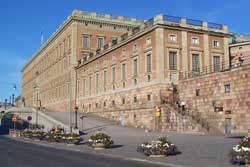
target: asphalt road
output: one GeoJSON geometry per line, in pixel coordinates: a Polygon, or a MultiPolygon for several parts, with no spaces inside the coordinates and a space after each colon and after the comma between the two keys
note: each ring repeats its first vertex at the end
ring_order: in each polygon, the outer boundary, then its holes
{"type": "Polygon", "coordinates": [[[3,136],[0,136],[0,166],[3,167],[161,167],[158,165],[150,164],[141,162],[131,161],[126,161],[122,159],[105,157],[101,155],[97,155],[77,152],[65,150],[61,150],[32,144],[16,141],[9,139],[3,136]]]}

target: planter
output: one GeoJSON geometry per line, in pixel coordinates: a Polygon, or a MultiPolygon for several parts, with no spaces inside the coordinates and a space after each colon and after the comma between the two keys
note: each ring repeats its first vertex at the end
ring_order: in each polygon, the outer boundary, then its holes
{"type": "Polygon", "coordinates": [[[176,154],[180,153],[175,145],[168,141],[166,137],[161,137],[156,141],[148,142],[144,143],[140,146],[137,149],[137,151],[142,153],[147,156],[156,158],[169,156],[174,155],[178,155],[176,154]]]}
{"type": "Polygon", "coordinates": [[[106,145],[103,143],[96,143],[92,144],[92,147],[96,150],[102,150],[106,148],[106,145]]]}
{"type": "Polygon", "coordinates": [[[98,133],[95,134],[89,137],[91,138],[88,141],[88,145],[93,148],[96,149],[104,149],[109,147],[114,143],[110,136],[106,135],[108,134],[98,132],[98,133]]]}
{"type": "Polygon", "coordinates": [[[160,158],[168,156],[166,155],[149,155],[149,157],[154,158],[160,158]]]}
{"type": "Polygon", "coordinates": [[[249,137],[245,137],[242,141],[240,141],[238,145],[236,145],[230,153],[229,155],[230,159],[230,162],[235,165],[250,165],[250,135],[249,137]]]}

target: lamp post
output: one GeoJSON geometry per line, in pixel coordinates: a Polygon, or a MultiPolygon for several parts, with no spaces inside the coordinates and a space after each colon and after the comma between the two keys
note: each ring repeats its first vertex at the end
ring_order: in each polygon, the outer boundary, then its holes
{"type": "Polygon", "coordinates": [[[14,102],[15,96],[16,95],[12,94],[12,106],[14,106],[14,102]]]}
{"type": "Polygon", "coordinates": [[[36,92],[36,96],[35,100],[36,98],[35,102],[36,101],[34,106],[36,107],[36,119],[35,122],[37,128],[38,125],[38,112],[39,108],[38,103],[39,105],[38,101],[39,103],[39,99],[38,86],[36,85],[34,85],[33,88],[36,92]]]}
{"type": "Polygon", "coordinates": [[[75,129],[79,128],[77,126],[77,117],[78,107],[76,105],[74,109],[75,109],[75,129]]]}
{"type": "Polygon", "coordinates": [[[7,99],[5,99],[4,108],[5,106],[5,112],[7,108],[7,99]]]}
{"type": "Polygon", "coordinates": [[[70,133],[72,133],[72,125],[71,110],[71,102],[72,94],[71,85],[71,81],[69,81],[68,84],[68,97],[69,101],[68,105],[69,115],[69,123],[70,133]]]}

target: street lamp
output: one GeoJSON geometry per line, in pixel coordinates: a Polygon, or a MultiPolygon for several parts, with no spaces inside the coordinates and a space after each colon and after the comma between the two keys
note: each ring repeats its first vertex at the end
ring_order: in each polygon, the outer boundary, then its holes
{"type": "Polygon", "coordinates": [[[34,90],[36,90],[36,101],[34,105],[34,106],[38,107],[36,109],[36,122],[35,120],[36,124],[35,122],[37,128],[38,126],[38,111],[40,107],[39,104],[40,104],[38,92],[39,87],[35,84],[33,87],[34,90]]]}
{"type": "Polygon", "coordinates": [[[74,109],[75,109],[75,129],[79,128],[77,126],[77,117],[78,107],[76,105],[74,109]]]}
{"type": "Polygon", "coordinates": [[[5,106],[5,112],[7,108],[7,99],[5,99],[4,108],[5,106]]]}

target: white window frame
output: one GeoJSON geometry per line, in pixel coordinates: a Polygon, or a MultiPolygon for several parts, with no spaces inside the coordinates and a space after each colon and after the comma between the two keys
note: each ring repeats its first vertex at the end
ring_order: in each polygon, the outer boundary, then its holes
{"type": "Polygon", "coordinates": [[[192,45],[199,45],[199,38],[195,37],[192,37],[191,40],[192,45]]]}
{"type": "Polygon", "coordinates": [[[213,40],[212,44],[214,48],[220,48],[220,41],[218,40],[213,40]],[[217,46],[216,44],[217,42],[217,46]]]}
{"type": "Polygon", "coordinates": [[[169,34],[169,37],[168,35],[169,42],[175,42],[176,44],[177,40],[177,35],[175,34],[169,34]]]}
{"type": "Polygon", "coordinates": [[[146,45],[147,47],[151,46],[152,43],[151,38],[152,37],[148,37],[146,40],[146,45]]]}
{"type": "Polygon", "coordinates": [[[82,37],[83,37],[82,40],[82,45],[84,49],[86,49],[90,48],[90,35],[86,34],[83,34],[82,37]],[[86,37],[88,38],[87,42],[87,46],[85,46],[85,37],[86,37]]]}
{"type": "Polygon", "coordinates": [[[98,36],[97,39],[97,48],[100,49],[105,45],[105,37],[103,36],[98,36]],[[99,39],[102,39],[102,46],[99,46],[99,39]]]}

